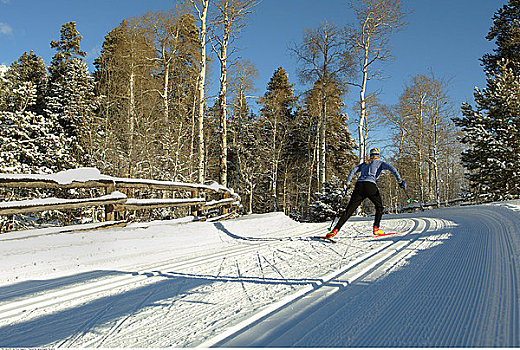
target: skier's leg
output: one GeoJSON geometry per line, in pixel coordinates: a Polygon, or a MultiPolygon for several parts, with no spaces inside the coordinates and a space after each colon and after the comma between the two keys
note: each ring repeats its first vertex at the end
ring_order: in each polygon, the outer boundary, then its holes
{"type": "Polygon", "coordinates": [[[376,184],[371,183],[367,183],[368,197],[371,200],[375,207],[376,213],[375,211],[374,226],[378,228],[380,227],[380,222],[383,214],[384,208],[382,201],[382,196],[381,198],[380,192],[376,184]]]}
{"type": "Polygon", "coordinates": [[[354,190],[352,194],[349,202],[344,212],[335,226],[334,229],[337,229],[339,231],[344,224],[352,215],[361,203],[366,197],[363,192],[362,187],[360,183],[356,183],[354,190]]]}

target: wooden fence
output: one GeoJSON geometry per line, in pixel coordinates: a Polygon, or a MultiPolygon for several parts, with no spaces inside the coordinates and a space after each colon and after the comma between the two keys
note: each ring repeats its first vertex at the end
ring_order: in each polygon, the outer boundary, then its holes
{"type": "Polygon", "coordinates": [[[100,206],[104,209],[104,220],[109,221],[119,218],[125,218],[129,212],[142,211],[161,208],[172,208],[189,207],[188,213],[193,215],[199,220],[223,220],[236,215],[237,211],[241,206],[240,197],[231,190],[215,183],[208,185],[194,184],[178,182],[123,178],[112,177],[100,174],[97,169],[89,168],[83,168],[47,175],[0,174],[0,187],[11,188],[72,190],[70,189],[101,189],[104,195],[92,198],[69,199],[52,197],[43,199],[31,199],[0,202],[0,215],[8,215],[39,212],[53,210],[64,210],[100,206]],[[145,195],[153,198],[139,198],[145,195]]]}

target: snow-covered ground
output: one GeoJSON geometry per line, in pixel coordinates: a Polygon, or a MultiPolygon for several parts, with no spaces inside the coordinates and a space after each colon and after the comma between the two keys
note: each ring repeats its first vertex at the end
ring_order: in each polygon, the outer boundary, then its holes
{"type": "Polygon", "coordinates": [[[296,346],[300,347],[459,346],[520,346],[520,200],[498,204],[440,209],[422,213],[384,216],[382,226],[386,231],[407,230],[404,234],[377,238],[370,237],[372,218],[355,218],[346,224],[335,244],[313,240],[309,237],[326,232],[327,224],[300,224],[279,213],[247,216],[230,221],[214,223],[192,222],[188,219],[136,224],[121,228],[75,232],[52,229],[19,232],[0,235],[0,347],[125,347],[296,346]]]}

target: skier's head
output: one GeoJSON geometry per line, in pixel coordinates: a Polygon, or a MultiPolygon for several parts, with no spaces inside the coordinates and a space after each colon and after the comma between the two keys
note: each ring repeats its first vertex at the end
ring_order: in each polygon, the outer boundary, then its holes
{"type": "Polygon", "coordinates": [[[380,155],[380,149],[376,148],[372,148],[370,151],[370,157],[375,157],[380,155]]]}

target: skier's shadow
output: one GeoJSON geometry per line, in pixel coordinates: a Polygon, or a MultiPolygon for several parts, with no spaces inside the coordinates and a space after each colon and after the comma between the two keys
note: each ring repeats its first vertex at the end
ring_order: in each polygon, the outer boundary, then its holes
{"type": "Polygon", "coordinates": [[[234,239],[246,241],[256,241],[260,242],[275,241],[293,241],[299,239],[299,238],[286,237],[274,238],[268,238],[250,237],[246,237],[237,235],[228,230],[222,223],[215,223],[214,225],[217,229],[225,234],[230,237],[234,239]]]}

